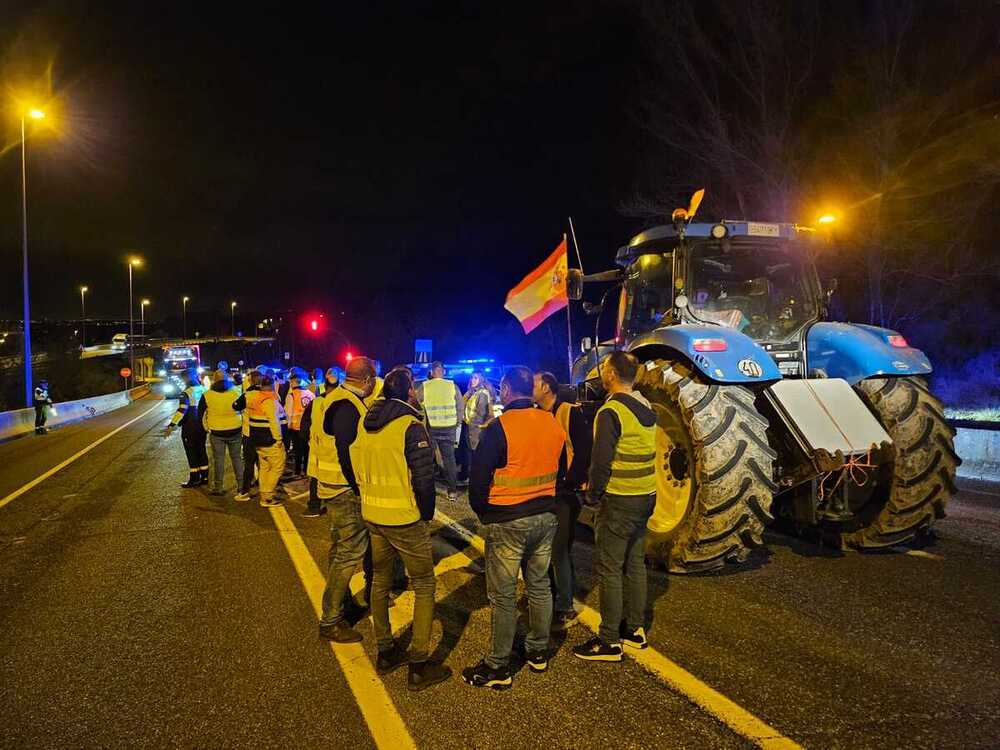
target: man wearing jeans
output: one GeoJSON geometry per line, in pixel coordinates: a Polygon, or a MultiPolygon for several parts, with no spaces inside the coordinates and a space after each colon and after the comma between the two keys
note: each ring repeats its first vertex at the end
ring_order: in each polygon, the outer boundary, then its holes
{"type": "Polygon", "coordinates": [[[622,645],[640,650],[647,646],[644,624],[647,590],[644,556],[647,521],[654,510],[656,493],[655,462],[656,458],[655,435],[656,415],[645,398],[632,389],[639,365],[632,355],[615,350],[601,366],[601,381],[609,397],[597,413],[589,483],[590,502],[600,505],[596,528],[596,568],[600,591],[601,625],[597,636],[573,649],[574,655],[588,661],[620,662],[623,656],[622,645]]]}
{"type": "Polygon", "coordinates": [[[378,650],[376,672],[386,674],[409,662],[408,689],[417,691],[446,680],[452,674],[449,669],[429,659],[434,610],[435,574],[428,522],[433,518],[435,508],[434,459],[429,437],[422,421],[420,412],[408,403],[413,394],[413,380],[405,370],[393,370],[385,378],[382,394],[365,417],[357,439],[350,449],[351,461],[360,493],[362,514],[369,533],[374,569],[370,605],[378,650]],[[413,622],[409,658],[396,644],[389,621],[389,596],[393,581],[394,562],[400,557],[403,561],[415,594],[413,622]]]}
{"type": "Polygon", "coordinates": [[[367,410],[363,402],[373,391],[375,383],[375,367],[369,358],[357,357],[348,365],[344,383],[323,397],[326,402],[322,424],[314,423],[310,429],[322,429],[329,439],[320,443],[316,458],[317,486],[318,499],[327,501],[331,523],[331,544],[327,584],[323,596],[323,609],[319,631],[320,637],[339,643],[360,642],[363,636],[346,622],[343,599],[349,594],[350,580],[369,549],[369,535],[361,517],[359,493],[351,461],[350,448],[357,438],[359,422],[367,410]]]}
{"type": "Polygon", "coordinates": [[[457,385],[444,377],[445,373],[444,365],[439,361],[434,361],[430,369],[430,378],[417,390],[417,395],[426,413],[431,436],[440,452],[450,500],[454,500],[457,495],[457,468],[455,456],[455,445],[458,439],[459,417],[464,414],[464,399],[457,385]]]}
{"type": "Polygon", "coordinates": [[[515,601],[518,571],[522,569],[529,603],[529,632],[525,640],[525,658],[532,671],[546,671],[548,664],[548,648],[552,611],[552,595],[547,573],[551,561],[552,543],[558,521],[553,513],[556,480],[565,462],[565,436],[551,413],[535,408],[532,401],[533,377],[528,367],[509,368],[501,383],[500,398],[505,407],[503,414],[484,429],[470,469],[469,500],[484,527],[487,593],[492,607],[492,645],[489,655],[478,664],[463,670],[463,679],[471,686],[505,689],[513,685],[509,663],[516,627],[515,601]]]}
{"type": "MultiPolygon", "coordinates": [[[[225,457],[228,450],[239,494],[243,476],[242,447],[242,430],[243,424],[241,408],[240,391],[228,377],[226,371],[220,368],[214,372],[211,388],[202,395],[199,405],[199,412],[202,416],[204,428],[209,434],[213,460],[213,484],[210,494],[220,496],[224,494],[225,457]]],[[[248,496],[237,499],[247,500],[248,496]]]]}

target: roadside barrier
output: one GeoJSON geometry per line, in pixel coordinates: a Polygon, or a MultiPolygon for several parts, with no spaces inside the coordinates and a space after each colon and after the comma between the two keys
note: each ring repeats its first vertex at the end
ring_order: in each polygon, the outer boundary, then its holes
{"type": "MultiPolygon", "coordinates": [[[[133,389],[85,399],[54,404],[54,414],[51,408],[46,426],[54,427],[94,417],[120,408],[148,394],[151,389],[147,384],[133,389]]],[[[34,432],[35,411],[33,407],[0,413],[0,442],[34,432]]]]}
{"type": "Polygon", "coordinates": [[[955,449],[963,462],[956,473],[961,477],[995,482],[1000,481],[1000,423],[973,423],[975,427],[966,426],[968,422],[953,421],[952,425],[956,428],[955,449]]]}

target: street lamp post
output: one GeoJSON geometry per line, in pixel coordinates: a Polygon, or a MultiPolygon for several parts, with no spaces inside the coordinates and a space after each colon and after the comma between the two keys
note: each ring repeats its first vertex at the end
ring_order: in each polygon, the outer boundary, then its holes
{"type": "Polygon", "coordinates": [[[143,264],[140,258],[133,257],[128,260],[129,288],[129,340],[128,344],[130,357],[131,382],[134,386],[134,316],[133,293],[133,267],[143,264]]]}
{"type": "Polygon", "coordinates": [[[237,304],[234,300],[231,303],[231,336],[235,339],[235,311],[237,304]]]}
{"type": "Polygon", "coordinates": [[[26,116],[35,119],[44,119],[45,113],[38,109],[30,109],[21,115],[22,186],[22,222],[23,300],[23,349],[26,404],[29,407],[33,405],[33,393],[31,349],[30,310],[28,255],[26,163],[26,116]]]}
{"type": "Polygon", "coordinates": [[[81,339],[81,345],[84,349],[86,346],[86,325],[85,302],[85,295],[89,288],[85,285],[80,287],[81,305],[81,328],[82,332],[81,339]]]}
{"type": "Polygon", "coordinates": [[[140,338],[144,339],[144,307],[150,304],[150,300],[146,299],[142,299],[140,305],[140,312],[141,316],[140,325],[140,338]]]}
{"type": "Polygon", "coordinates": [[[186,306],[190,299],[188,296],[182,296],[182,338],[186,339],[186,306]]]}

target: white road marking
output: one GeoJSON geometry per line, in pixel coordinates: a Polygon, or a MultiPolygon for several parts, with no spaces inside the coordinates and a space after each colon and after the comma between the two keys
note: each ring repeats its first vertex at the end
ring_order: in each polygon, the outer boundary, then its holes
{"type": "MultiPolygon", "coordinates": [[[[711,687],[680,666],[650,647],[644,650],[630,652],[629,656],[672,688],[711,714],[735,732],[748,739],[758,746],[770,750],[801,750],[801,746],[711,687]]],[[[482,554],[485,554],[485,542],[481,537],[472,533],[439,510],[437,514],[438,520],[482,554]]],[[[582,602],[576,601],[580,621],[596,634],[600,624],[600,614],[582,602]]]]}
{"type": "Polygon", "coordinates": [[[75,461],[116,434],[142,418],[161,406],[163,402],[159,402],[154,406],[110,432],[55,466],[6,496],[0,500],[0,508],[5,506],[75,461]]]}

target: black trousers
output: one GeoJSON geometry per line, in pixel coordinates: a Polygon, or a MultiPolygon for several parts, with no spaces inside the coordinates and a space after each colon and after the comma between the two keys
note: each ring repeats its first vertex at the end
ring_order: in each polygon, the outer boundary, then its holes
{"type": "Polygon", "coordinates": [[[290,429],[291,441],[294,453],[294,473],[301,474],[305,472],[307,467],[309,447],[307,442],[303,438],[300,430],[294,430],[290,429]]]}
{"type": "Polygon", "coordinates": [[[207,432],[200,431],[182,431],[182,441],[190,470],[208,470],[208,459],[206,442],[207,438],[207,432]]]}
{"type": "Polygon", "coordinates": [[[249,493],[251,487],[255,476],[254,470],[257,465],[259,460],[257,454],[256,446],[252,443],[249,437],[244,436],[242,440],[243,474],[240,487],[242,492],[249,493]]]}
{"type": "Polygon", "coordinates": [[[36,429],[44,426],[47,418],[44,405],[35,405],[35,425],[36,429]]]}

